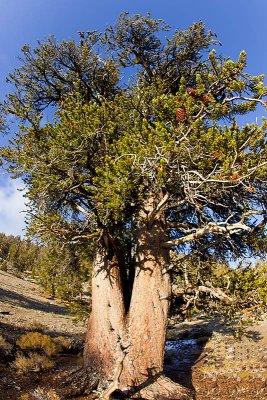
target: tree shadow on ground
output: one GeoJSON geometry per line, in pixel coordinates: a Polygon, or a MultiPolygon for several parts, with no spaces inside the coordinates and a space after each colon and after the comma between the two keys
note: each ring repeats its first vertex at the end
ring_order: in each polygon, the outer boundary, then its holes
{"type": "MultiPolygon", "coordinates": [[[[12,343],[15,344],[18,338],[22,335],[30,331],[32,331],[31,326],[27,327],[21,326],[15,326],[11,324],[4,322],[0,320],[0,336],[2,336],[12,343]]],[[[56,337],[61,336],[65,337],[67,339],[71,339],[73,344],[73,348],[75,349],[74,353],[76,352],[76,348],[79,353],[83,351],[84,341],[85,339],[84,334],[71,332],[63,332],[60,330],[49,330],[47,327],[43,333],[52,337],[56,337]]]]}
{"type": "Polygon", "coordinates": [[[66,307],[49,303],[45,301],[39,301],[37,300],[10,290],[0,289],[0,301],[4,303],[8,308],[8,305],[26,308],[40,311],[49,313],[53,313],[62,315],[66,315],[67,313],[66,307]]]}

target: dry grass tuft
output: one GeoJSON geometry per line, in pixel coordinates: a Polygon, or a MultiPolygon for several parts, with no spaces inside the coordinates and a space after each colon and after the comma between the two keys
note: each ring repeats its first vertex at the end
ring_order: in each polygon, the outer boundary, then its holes
{"type": "Polygon", "coordinates": [[[26,356],[21,353],[17,353],[16,359],[10,364],[11,366],[12,367],[16,369],[18,373],[25,374],[26,374],[30,372],[38,372],[47,370],[52,369],[55,365],[54,361],[53,361],[46,356],[34,352],[27,356],[26,356]]]}
{"type": "Polygon", "coordinates": [[[28,333],[23,335],[18,339],[16,343],[23,350],[37,350],[42,351],[49,357],[50,357],[62,351],[62,348],[60,344],[55,342],[50,336],[37,332],[30,332],[28,333]]]}

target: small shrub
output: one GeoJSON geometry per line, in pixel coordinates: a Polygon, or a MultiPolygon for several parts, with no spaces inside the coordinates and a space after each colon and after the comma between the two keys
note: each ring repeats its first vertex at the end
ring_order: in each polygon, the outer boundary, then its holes
{"type": "Polygon", "coordinates": [[[5,358],[10,357],[12,353],[13,347],[4,337],[0,335],[0,358],[5,358]]]}
{"type": "Polygon", "coordinates": [[[50,359],[47,356],[43,355],[33,352],[28,357],[22,354],[23,353],[18,353],[15,360],[11,363],[11,366],[16,369],[18,373],[25,374],[29,372],[38,372],[47,370],[52,369],[55,365],[55,363],[50,359]]]}
{"type": "Polygon", "coordinates": [[[62,350],[62,347],[57,343],[49,336],[38,332],[29,332],[29,333],[22,335],[18,341],[16,342],[19,347],[23,350],[38,350],[42,351],[49,357],[50,357],[58,353],[62,350]]]}
{"type": "Polygon", "coordinates": [[[19,400],[31,400],[32,399],[30,395],[27,393],[23,393],[25,394],[20,395],[19,400]]]}
{"type": "Polygon", "coordinates": [[[7,272],[8,266],[6,261],[3,261],[0,267],[0,268],[3,272],[7,272]]]}
{"type": "Polygon", "coordinates": [[[85,324],[88,319],[90,310],[88,303],[83,303],[79,302],[75,301],[77,302],[70,302],[68,305],[68,312],[74,317],[73,322],[75,323],[79,322],[83,322],[85,324]]]}

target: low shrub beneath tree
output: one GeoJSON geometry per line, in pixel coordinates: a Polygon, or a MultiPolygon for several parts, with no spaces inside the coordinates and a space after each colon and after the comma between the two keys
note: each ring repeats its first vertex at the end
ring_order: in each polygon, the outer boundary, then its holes
{"type": "Polygon", "coordinates": [[[38,332],[30,332],[23,335],[17,340],[16,344],[23,350],[27,350],[31,351],[34,350],[38,350],[45,353],[47,355],[46,356],[50,357],[62,351],[62,346],[49,336],[38,332]]]}
{"type": "Polygon", "coordinates": [[[72,350],[73,346],[71,340],[68,339],[62,336],[57,336],[59,337],[54,338],[54,342],[60,346],[62,351],[68,351],[72,350]]]}
{"type": "Polygon", "coordinates": [[[34,353],[31,353],[27,356],[21,353],[17,353],[16,359],[11,363],[11,366],[16,369],[18,373],[22,374],[26,374],[30,372],[39,372],[48,370],[53,368],[55,365],[54,361],[50,359],[45,355],[40,354],[36,352],[32,352],[34,353]]]}

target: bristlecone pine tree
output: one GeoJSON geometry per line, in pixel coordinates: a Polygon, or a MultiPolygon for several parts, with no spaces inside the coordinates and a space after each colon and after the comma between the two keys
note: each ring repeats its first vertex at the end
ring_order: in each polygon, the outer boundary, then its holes
{"type": "Polygon", "coordinates": [[[258,104],[265,106],[264,97],[267,93],[262,76],[252,76],[247,73],[245,51],[235,62],[216,55],[214,35],[206,31],[202,21],[183,31],[177,31],[166,42],[161,32],[170,29],[163,21],[140,15],[130,16],[126,13],[120,16],[116,24],[101,34],[80,32],[80,42],[66,41],[58,43],[53,36],[33,49],[26,45],[22,50],[21,65],[7,78],[14,86],[4,105],[5,111],[18,117],[21,124],[9,146],[2,150],[2,155],[13,175],[22,177],[26,185],[29,201],[29,230],[46,240],[52,235],[62,241],[84,241],[84,246],[95,242],[94,271],[92,285],[92,309],[84,351],[84,366],[71,387],[88,393],[92,389],[104,390],[102,397],[107,399],[115,389],[127,398],[160,399],[183,399],[192,396],[188,390],[164,377],[163,362],[168,311],[171,289],[169,251],[195,252],[221,260],[245,253],[264,250],[266,214],[266,121],[239,126],[234,117],[252,112],[258,104]],[[53,122],[48,123],[43,117],[45,110],[55,111],[53,122]],[[177,108],[183,108],[187,117],[182,121],[176,117],[177,108]]]}

